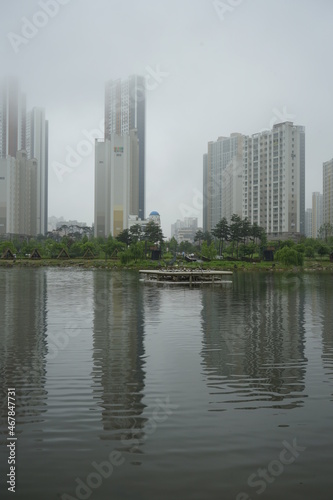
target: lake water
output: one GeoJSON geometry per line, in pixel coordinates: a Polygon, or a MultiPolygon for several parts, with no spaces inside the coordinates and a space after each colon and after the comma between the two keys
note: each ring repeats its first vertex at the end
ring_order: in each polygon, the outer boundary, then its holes
{"type": "Polygon", "coordinates": [[[0,498],[13,498],[6,485],[8,466],[7,389],[15,387],[16,409],[15,453],[16,465],[16,499],[33,500],[57,499],[168,500],[262,499],[325,500],[332,498],[333,407],[333,276],[328,274],[235,273],[230,284],[192,288],[140,284],[137,272],[63,269],[2,269],[0,273],[0,286],[1,466],[0,498]]]}

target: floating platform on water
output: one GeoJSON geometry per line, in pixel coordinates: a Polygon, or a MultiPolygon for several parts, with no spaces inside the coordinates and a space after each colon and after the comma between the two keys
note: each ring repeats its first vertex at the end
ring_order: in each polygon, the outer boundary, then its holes
{"type": "Polygon", "coordinates": [[[224,279],[225,275],[233,275],[232,271],[199,270],[178,270],[172,269],[170,270],[141,270],[138,272],[146,276],[141,280],[147,283],[174,284],[185,285],[217,284],[230,283],[233,281],[224,279]]]}

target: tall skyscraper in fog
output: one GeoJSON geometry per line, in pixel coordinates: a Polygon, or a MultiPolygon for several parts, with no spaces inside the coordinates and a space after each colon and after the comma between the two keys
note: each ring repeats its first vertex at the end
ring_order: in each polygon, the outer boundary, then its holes
{"type": "Polygon", "coordinates": [[[25,95],[21,92],[18,80],[15,78],[8,77],[3,80],[0,90],[0,157],[4,158],[7,156],[16,157],[17,151],[25,149],[26,143],[26,100],[25,95]]]}
{"type": "Polygon", "coordinates": [[[45,111],[43,108],[35,107],[27,114],[27,121],[26,128],[27,132],[26,141],[26,146],[28,158],[37,160],[37,198],[36,202],[37,206],[37,220],[36,224],[37,230],[37,234],[46,234],[48,229],[48,122],[45,118],[45,111]]]}
{"type": "Polygon", "coordinates": [[[139,191],[138,195],[139,199],[139,213],[132,215],[137,215],[143,220],[145,216],[145,79],[141,76],[134,75],[122,81],[121,79],[108,81],[105,88],[105,139],[111,140],[111,134],[124,135],[128,135],[131,130],[136,130],[139,147],[139,191]]]}
{"type": "Polygon", "coordinates": [[[0,231],[4,233],[25,234],[29,235],[46,234],[47,230],[48,208],[48,123],[45,119],[45,112],[43,108],[34,108],[26,114],[26,96],[21,92],[19,83],[17,79],[7,77],[0,88],[0,146],[1,170],[2,174],[0,179],[1,207],[1,226],[0,231]],[[21,218],[21,223],[13,222],[12,215],[17,213],[29,215],[27,220],[21,218]],[[29,211],[27,207],[27,200],[29,200],[29,211]],[[29,181],[25,182],[25,176],[29,181]],[[23,171],[28,168],[27,172],[23,171]]]}

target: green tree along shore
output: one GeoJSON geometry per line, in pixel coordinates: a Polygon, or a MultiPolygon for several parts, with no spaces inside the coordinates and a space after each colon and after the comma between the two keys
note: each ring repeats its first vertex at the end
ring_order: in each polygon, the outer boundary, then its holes
{"type": "Polygon", "coordinates": [[[0,255],[9,248],[15,257],[11,264],[7,260],[1,259],[1,265],[77,265],[88,267],[113,267],[142,268],[172,265],[209,268],[214,267],[225,268],[264,269],[271,268],[282,269],[299,266],[314,268],[323,267],[333,269],[333,263],[330,263],[330,256],[333,252],[333,228],[327,224],[321,229],[319,239],[315,239],[302,237],[298,244],[291,240],[281,241],[267,241],[267,236],[263,228],[233,214],[230,223],[223,217],[210,233],[197,230],[193,244],[187,241],[179,244],[175,238],[166,240],[159,225],[149,222],[144,229],[138,224],[124,230],[115,238],[92,237],[91,231],[74,232],[69,230],[62,237],[56,232],[50,233],[45,237],[40,235],[36,238],[14,238],[0,241],[0,255]],[[264,251],[268,249],[274,249],[274,262],[263,262],[264,251]],[[199,262],[187,263],[184,259],[185,254],[194,254],[199,262]],[[31,261],[30,257],[36,248],[42,260],[31,261]],[[158,262],[150,259],[155,250],[160,258],[158,262]],[[63,260],[58,257],[61,252],[68,260],[63,260]]]}

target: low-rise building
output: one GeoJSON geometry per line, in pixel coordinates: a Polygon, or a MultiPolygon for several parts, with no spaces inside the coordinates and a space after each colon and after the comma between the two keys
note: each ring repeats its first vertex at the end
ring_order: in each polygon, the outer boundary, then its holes
{"type": "Polygon", "coordinates": [[[177,241],[179,243],[186,241],[193,243],[196,233],[198,230],[198,219],[194,217],[188,217],[183,220],[178,220],[173,224],[171,226],[171,237],[174,237],[177,241]]]}

